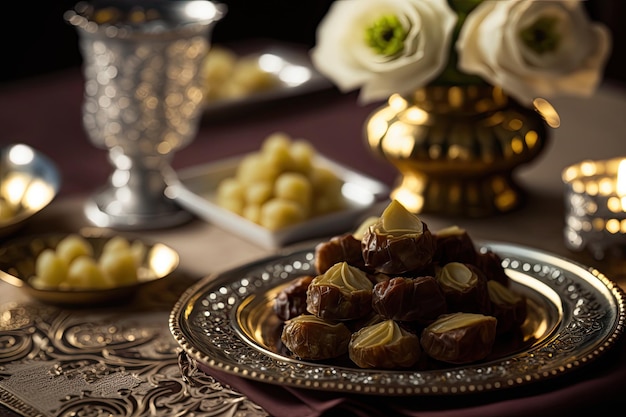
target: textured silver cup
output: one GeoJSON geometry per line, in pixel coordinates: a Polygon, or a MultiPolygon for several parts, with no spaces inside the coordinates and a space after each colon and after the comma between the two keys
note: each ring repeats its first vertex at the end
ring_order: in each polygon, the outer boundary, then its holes
{"type": "Polygon", "coordinates": [[[205,88],[201,75],[202,63],[210,47],[210,38],[214,24],[222,18],[226,11],[224,6],[204,0],[184,1],[147,1],[102,0],[93,3],[81,2],[65,14],[66,21],[77,29],[83,61],[84,79],[83,125],[91,141],[96,147],[107,149],[114,169],[107,186],[86,202],[85,211],[88,218],[98,226],[122,229],[150,229],[174,226],[190,219],[190,215],[165,196],[167,175],[174,175],[170,165],[174,152],[187,145],[195,138],[201,116],[205,88]]]}

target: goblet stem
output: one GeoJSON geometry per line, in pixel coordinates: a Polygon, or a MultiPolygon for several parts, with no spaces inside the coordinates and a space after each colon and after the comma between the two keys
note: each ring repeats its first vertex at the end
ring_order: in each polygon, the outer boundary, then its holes
{"type": "Polygon", "coordinates": [[[169,175],[174,175],[167,156],[151,156],[147,157],[143,155],[127,156],[120,147],[113,147],[109,153],[109,157],[115,169],[110,177],[108,186],[94,194],[87,202],[85,206],[85,213],[88,219],[97,226],[119,229],[155,229],[175,226],[190,220],[193,216],[182,209],[170,199],[165,197],[166,182],[164,178],[169,175]]]}

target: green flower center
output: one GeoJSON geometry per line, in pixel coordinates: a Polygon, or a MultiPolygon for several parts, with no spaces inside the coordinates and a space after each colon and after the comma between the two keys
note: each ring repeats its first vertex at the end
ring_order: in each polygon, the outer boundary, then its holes
{"type": "Polygon", "coordinates": [[[520,31],[520,36],[523,43],[530,49],[534,51],[538,54],[542,54],[554,51],[558,48],[561,38],[557,30],[557,18],[544,16],[538,19],[526,28],[520,31]]]}
{"type": "Polygon", "coordinates": [[[387,15],[381,17],[366,29],[365,38],[366,44],[377,54],[388,57],[393,56],[401,52],[404,47],[404,42],[407,37],[407,32],[399,20],[396,15],[387,15]]]}

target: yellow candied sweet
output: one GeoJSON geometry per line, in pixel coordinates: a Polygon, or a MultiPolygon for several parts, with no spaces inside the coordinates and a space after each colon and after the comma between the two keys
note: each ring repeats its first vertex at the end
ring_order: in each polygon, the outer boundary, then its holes
{"type": "Polygon", "coordinates": [[[260,205],[264,203],[270,199],[273,195],[274,189],[274,183],[270,181],[258,181],[251,183],[247,188],[246,186],[244,191],[245,195],[245,202],[246,206],[251,206],[260,205]]]}
{"type": "Polygon", "coordinates": [[[135,259],[135,262],[138,269],[141,264],[142,265],[147,253],[147,249],[144,243],[138,240],[134,240],[130,245],[129,249],[135,259]]]}
{"type": "Polygon", "coordinates": [[[238,58],[231,78],[231,82],[242,87],[245,92],[254,92],[268,89],[277,84],[277,79],[275,74],[266,71],[261,68],[256,57],[248,56],[238,58]]]}
{"type": "Polygon", "coordinates": [[[301,206],[296,202],[289,200],[274,198],[261,206],[259,222],[261,226],[271,230],[276,230],[302,222],[306,218],[301,206]]]}
{"type": "Polygon", "coordinates": [[[260,181],[268,181],[273,182],[280,173],[281,171],[280,165],[276,164],[276,161],[270,158],[264,153],[252,153],[245,156],[238,165],[235,177],[241,184],[248,185],[260,181]]]}
{"type": "Polygon", "coordinates": [[[112,287],[118,285],[128,285],[138,281],[138,270],[143,261],[147,249],[143,242],[136,240],[132,242],[121,236],[116,236],[106,241],[99,256],[96,258],[95,251],[90,242],[82,236],[75,234],[70,234],[59,242],[55,248],[47,248],[38,255],[35,261],[35,275],[30,281],[33,287],[41,289],[100,289],[112,287]]]}
{"type": "Polygon", "coordinates": [[[93,249],[90,243],[82,236],[75,234],[70,234],[59,242],[56,247],[56,254],[69,265],[72,261],[80,256],[93,256],[93,249]]]}
{"type": "Polygon", "coordinates": [[[279,80],[276,74],[266,71],[260,66],[257,58],[252,56],[239,56],[229,49],[221,46],[214,46],[209,51],[203,63],[202,73],[206,86],[206,100],[210,102],[221,99],[233,99],[242,98],[255,93],[273,88],[279,84],[279,80]]]}
{"type": "Polygon", "coordinates": [[[245,204],[244,196],[245,192],[245,184],[236,178],[227,178],[220,183],[218,187],[216,196],[217,204],[237,214],[242,214],[244,210],[245,204]]]}
{"type": "Polygon", "coordinates": [[[69,268],[66,280],[60,285],[78,289],[101,289],[113,287],[115,284],[106,276],[93,258],[88,256],[80,256],[72,261],[69,268]]]}
{"type": "Polygon", "coordinates": [[[281,149],[288,150],[290,149],[292,139],[289,134],[281,131],[276,131],[268,135],[263,142],[260,149],[261,153],[265,154],[274,152],[281,149]]]}
{"type": "Polygon", "coordinates": [[[292,201],[299,204],[305,216],[308,216],[313,196],[313,191],[311,182],[305,175],[295,172],[285,172],[278,177],[274,185],[274,194],[277,198],[292,201]]]}
{"type": "Polygon", "coordinates": [[[295,169],[295,162],[292,156],[291,149],[291,138],[283,132],[277,132],[268,136],[263,143],[259,154],[266,165],[273,167],[278,174],[295,169]]]}
{"type": "Polygon", "coordinates": [[[261,224],[261,205],[249,204],[248,203],[243,210],[242,216],[247,219],[255,223],[261,224]]]}
{"type": "Polygon", "coordinates": [[[303,139],[297,139],[292,142],[290,149],[290,154],[292,159],[294,163],[294,170],[300,172],[305,173],[309,173],[313,168],[313,159],[315,155],[315,150],[311,144],[311,143],[303,139]]]}
{"type": "Polygon", "coordinates": [[[123,251],[111,251],[102,254],[98,261],[98,265],[105,277],[116,285],[129,285],[136,282],[138,278],[137,273],[137,265],[133,253],[129,250],[123,251]]]}
{"type": "Polygon", "coordinates": [[[37,256],[35,264],[35,271],[36,279],[31,283],[38,288],[50,288],[59,286],[62,282],[66,280],[68,272],[68,263],[56,253],[54,249],[49,248],[44,250],[37,256]]]}
{"type": "Polygon", "coordinates": [[[105,278],[116,285],[128,285],[137,281],[137,271],[139,264],[138,256],[144,256],[141,252],[143,245],[137,246],[134,241],[133,245],[125,238],[121,236],[114,236],[104,245],[103,250],[98,260],[98,265],[102,272],[105,278]]]}
{"type": "Polygon", "coordinates": [[[208,82],[220,82],[230,76],[237,60],[237,56],[232,50],[217,46],[212,46],[207,55],[203,63],[202,72],[203,75],[208,82]]]}
{"type": "Polygon", "coordinates": [[[103,254],[118,251],[126,251],[130,249],[130,245],[129,241],[125,238],[121,236],[115,236],[110,239],[103,245],[102,252],[103,254]]]}
{"type": "Polygon", "coordinates": [[[314,192],[312,207],[312,214],[317,215],[327,213],[338,210],[342,207],[344,203],[342,191],[343,181],[339,178],[330,170],[324,167],[315,167],[311,170],[310,177],[314,192]]]}

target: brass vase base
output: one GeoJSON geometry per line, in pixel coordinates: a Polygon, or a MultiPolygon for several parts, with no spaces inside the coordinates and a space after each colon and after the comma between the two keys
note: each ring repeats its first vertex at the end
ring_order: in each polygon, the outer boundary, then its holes
{"type": "Polygon", "coordinates": [[[517,209],[524,204],[526,192],[512,178],[505,173],[473,178],[456,178],[447,176],[427,175],[417,175],[417,173],[408,173],[399,179],[399,184],[392,190],[390,197],[397,200],[413,212],[436,213],[451,216],[479,218],[498,215],[517,209]]]}
{"type": "Polygon", "coordinates": [[[521,165],[532,161],[544,150],[548,137],[548,126],[555,127],[559,124],[558,115],[545,100],[537,100],[533,108],[527,108],[510,99],[497,88],[485,86],[445,87],[433,86],[416,91],[410,98],[392,94],[387,104],[372,113],[365,125],[365,135],[371,150],[392,164],[401,174],[390,196],[400,202],[413,213],[431,213],[460,217],[487,217],[512,211],[520,207],[525,199],[525,191],[514,179],[514,170],[521,165]]]}

